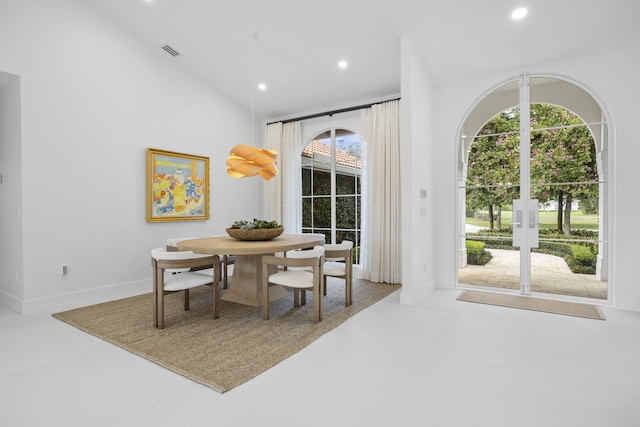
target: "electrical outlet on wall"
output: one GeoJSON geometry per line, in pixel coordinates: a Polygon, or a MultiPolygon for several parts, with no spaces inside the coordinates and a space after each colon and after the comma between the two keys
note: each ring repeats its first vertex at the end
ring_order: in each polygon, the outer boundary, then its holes
{"type": "Polygon", "coordinates": [[[66,278],[67,277],[69,272],[69,268],[68,265],[64,264],[60,266],[60,273],[62,278],[66,278]]]}

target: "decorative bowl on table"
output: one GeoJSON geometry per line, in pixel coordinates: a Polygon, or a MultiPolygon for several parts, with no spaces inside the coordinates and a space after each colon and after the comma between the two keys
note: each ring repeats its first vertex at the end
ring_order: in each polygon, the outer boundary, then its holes
{"type": "Polygon", "coordinates": [[[270,240],[279,236],[283,233],[284,228],[275,221],[254,220],[253,222],[241,221],[236,221],[230,228],[226,228],[227,234],[231,237],[239,240],[252,241],[261,241],[270,240]]]}

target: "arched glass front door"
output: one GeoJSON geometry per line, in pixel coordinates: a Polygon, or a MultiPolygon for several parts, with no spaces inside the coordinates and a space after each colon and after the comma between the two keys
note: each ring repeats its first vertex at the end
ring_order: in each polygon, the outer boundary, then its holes
{"type": "Polygon", "coordinates": [[[609,296],[607,277],[608,199],[607,170],[608,127],[602,109],[593,97],[583,89],[567,81],[551,77],[533,77],[525,75],[497,88],[480,101],[465,120],[460,141],[458,180],[459,231],[458,236],[458,283],[466,286],[509,290],[527,295],[533,292],[576,298],[607,300],[609,296]]]}

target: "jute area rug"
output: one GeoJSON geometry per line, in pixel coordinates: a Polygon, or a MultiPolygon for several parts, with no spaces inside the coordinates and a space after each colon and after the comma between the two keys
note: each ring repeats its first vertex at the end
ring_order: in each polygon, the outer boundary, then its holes
{"type": "Polygon", "coordinates": [[[167,295],[165,299],[165,330],[159,330],[153,326],[152,293],[53,314],[58,319],[145,358],[157,364],[222,393],[237,387],[299,351],[352,316],[396,291],[400,286],[353,280],[353,305],[344,307],[344,282],[338,279],[329,278],[327,295],[323,299],[324,317],[321,322],[313,323],[312,307],[313,303],[312,291],[307,293],[307,305],[294,309],[292,296],[270,303],[270,321],[262,320],[262,308],[221,301],[219,319],[212,319],[212,292],[208,286],[191,290],[190,311],[182,311],[182,293],[167,295]]]}
{"type": "Polygon", "coordinates": [[[567,315],[596,319],[605,320],[605,316],[597,306],[591,304],[577,303],[565,301],[561,301],[525,296],[515,295],[493,292],[466,290],[461,293],[457,298],[457,300],[524,309],[567,315]]]}

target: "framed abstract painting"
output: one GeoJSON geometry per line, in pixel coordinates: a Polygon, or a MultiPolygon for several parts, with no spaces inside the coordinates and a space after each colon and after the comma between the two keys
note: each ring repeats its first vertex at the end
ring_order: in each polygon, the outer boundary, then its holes
{"type": "Polygon", "coordinates": [[[209,220],[209,158],[205,157],[155,149],[147,148],[147,222],[160,222],[198,220],[209,220]]]}

